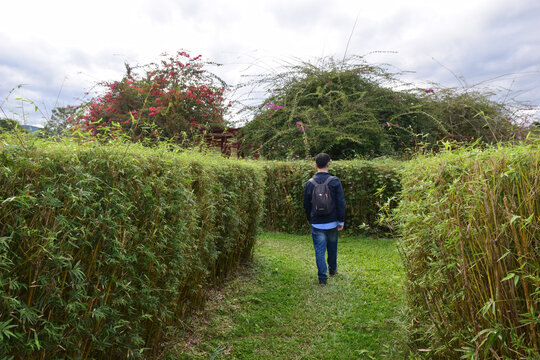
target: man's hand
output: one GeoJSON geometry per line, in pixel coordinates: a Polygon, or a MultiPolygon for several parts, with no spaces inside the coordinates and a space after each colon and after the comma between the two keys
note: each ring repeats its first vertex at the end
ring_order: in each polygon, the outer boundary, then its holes
{"type": "Polygon", "coordinates": [[[337,229],[339,230],[337,231],[342,231],[344,227],[343,225],[338,225],[337,229]]]}

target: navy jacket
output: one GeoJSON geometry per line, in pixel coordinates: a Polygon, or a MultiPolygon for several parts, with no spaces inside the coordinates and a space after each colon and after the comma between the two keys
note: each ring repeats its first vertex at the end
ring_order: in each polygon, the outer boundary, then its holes
{"type": "MultiPolygon", "coordinates": [[[[316,216],[313,214],[312,203],[312,194],[315,186],[309,181],[306,182],[304,190],[304,208],[307,219],[311,224],[322,224],[334,222],[345,222],[345,202],[343,189],[339,178],[334,178],[328,185],[333,195],[335,207],[333,211],[330,215],[322,217],[316,216]]],[[[327,172],[319,172],[315,174],[314,178],[317,183],[322,183],[331,175],[327,172]]]]}

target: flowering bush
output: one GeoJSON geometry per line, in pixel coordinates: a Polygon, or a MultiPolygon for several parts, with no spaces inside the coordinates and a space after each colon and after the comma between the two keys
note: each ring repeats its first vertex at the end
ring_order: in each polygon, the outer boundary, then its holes
{"type": "Polygon", "coordinates": [[[159,64],[153,63],[133,69],[126,64],[127,71],[121,81],[105,83],[106,89],[104,94],[93,99],[88,103],[86,112],[75,120],[77,130],[86,131],[95,136],[101,135],[116,137],[119,133],[133,140],[167,138],[182,144],[190,143],[205,129],[224,124],[224,116],[226,109],[224,97],[226,86],[219,78],[203,69],[204,64],[200,55],[193,57],[181,50],[173,56],[164,53],[159,64]],[[134,71],[142,68],[143,74],[139,75],[134,71]]]}

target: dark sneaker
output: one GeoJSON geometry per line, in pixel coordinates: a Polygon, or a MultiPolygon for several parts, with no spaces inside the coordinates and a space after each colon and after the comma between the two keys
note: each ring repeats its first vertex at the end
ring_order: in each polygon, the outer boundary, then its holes
{"type": "Polygon", "coordinates": [[[336,275],[337,275],[338,271],[337,273],[337,270],[333,271],[329,271],[329,275],[332,277],[336,275]]]}
{"type": "Polygon", "coordinates": [[[321,279],[320,277],[319,281],[319,285],[326,285],[327,283],[327,279],[321,279]]]}

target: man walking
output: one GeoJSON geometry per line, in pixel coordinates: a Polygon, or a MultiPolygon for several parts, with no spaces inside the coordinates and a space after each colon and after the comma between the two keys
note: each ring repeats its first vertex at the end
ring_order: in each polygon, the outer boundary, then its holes
{"type": "Polygon", "coordinates": [[[338,232],[343,229],[345,217],[345,202],[343,189],[339,178],[335,177],[328,173],[330,162],[330,155],[323,153],[319,153],[315,158],[317,174],[305,184],[304,193],[304,207],[307,219],[311,229],[318,271],[319,284],[324,285],[328,282],[327,269],[329,270],[329,275],[334,276],[337,272],[337,254],[338,232]],[[325,257],[325,252],[328,252],[328,269],[325,257]]]}

